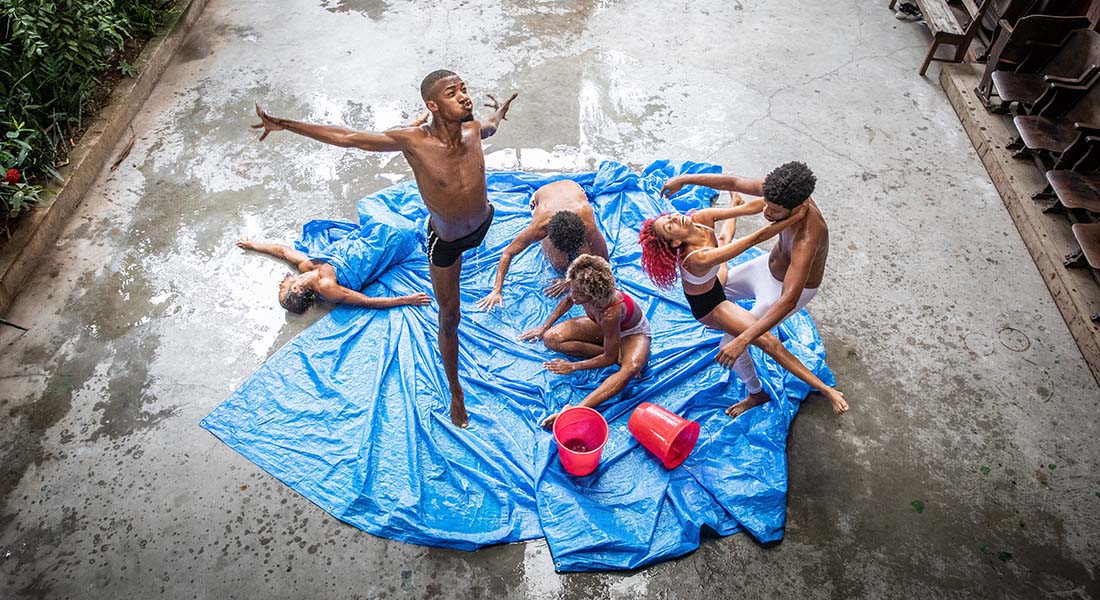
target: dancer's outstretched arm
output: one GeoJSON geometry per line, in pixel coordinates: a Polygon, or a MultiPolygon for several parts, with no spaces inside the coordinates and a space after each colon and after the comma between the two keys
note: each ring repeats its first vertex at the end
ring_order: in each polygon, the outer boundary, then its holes
{"type": "Polygon", "coordinates": [[[302,273],[310,269],[302,263],[308,263],[310,260],[307,255],[289,246],[281,244],[256,242],[245,237],[240,237],[236,243],[237,246],[243,249],[256,251],[294,264],[302,273]]]}
{"type": "Polygon", "coordinates": [[[566,295],[559,303],[551,314],[543,324],[537,327],[528,330],[522,333],[518,338],[522,341],[534,341],[541,340],[547,331],[555,323],[575,305],[570,296],[566,295]]]}
{"type": "Polygon", "coordinates": [[[725,174],[684,174],[669,179],[663,187],[661,191],[662,196],[669,197],[679,192],[684,185],[697,185],[714,189],[734,192],[738,192],[760,197],[764,196],[762,179],[748,178],[725,174]]]}
{"type": "Polygon", "coordinates": [[[801,207],[792,212],[791,216],[781,221],[770,224],[744,237],[734,240],[728,244],[714,248],[702,250],[691,255],[684,265],[695,271],[704,271],[715,265],[724,263],[741,254],[751,247],[775,236],[784,229],[805,217],[806,208],[801,207]]]}
{"type": "Polygon", "coordinates": [[[372,297],[350,289],[335,283],[323,282],[316,291],[326,300],[334,303],[345,304],[367,308],[376,309],[390,308],[400,306],[424,306],[430,304],[431,298],[425,293],[417,293],[396,297],[372,297]]]}
{"type": "Polygon", "coordinates": [[[542,239],[545,234],[543,229],[533,222],[522,231],[503,251],[496,272],[492,291],[477,302],[477,307],[482,310],[487,311],[498,305],[503,306],[503,299],[502,295],[504,280],[514,257],[526,250],[529,246],[542,239]]]}
{"type": "Polygon", "coordinates": [[[272,116],[268,114],[257,103],[256,108],[257,115],[262,122],[251,127],[257,129],[262,128],[263,132],[258,140],[263,141],[272,131],[286,130],[331,145],[347,148],[357,148],[368,151],[404,151],[407,147],[412,135],[420,131],[418,127],[399,127],[390,129],[380,133],[372,132],[360,132],[337,126],[312,124],[272,116]]]}
{"type": "Polygon", "coordinates": [[[506,115],[510,107],[511,102],[518,96],[518,93],[513,93],[511,97],[501,105],[494,96],[489,95],[490,102],[484,105],[496,110],[489,118],[479,121],[481,135],[481,139],[485,139],[495,134],[501,121],[506,120],[506,115]]]}

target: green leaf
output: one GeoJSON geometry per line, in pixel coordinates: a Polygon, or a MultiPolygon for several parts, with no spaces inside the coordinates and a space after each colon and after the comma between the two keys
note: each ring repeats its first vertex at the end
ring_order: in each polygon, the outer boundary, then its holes
{"type": "Polygon", "coordinates": [[[983,465],[980,469],[981,473],[984,475],[988,475],[991,471],[991,469],[987,466],[983,465]]]}
{"type": "Polygon", "coordinates": [[[919,500],[915,500],[911,502],[911,505],[918,514],[923,513],[925,509],[925,505],[923,501],[919,500]]]}

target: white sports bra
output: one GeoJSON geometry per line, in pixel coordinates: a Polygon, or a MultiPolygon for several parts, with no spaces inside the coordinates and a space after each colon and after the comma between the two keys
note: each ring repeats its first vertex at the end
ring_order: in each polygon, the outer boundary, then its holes
{"type": "MultiPolygon", "coordinates": [[[[681,279],[685,282],[694,285],[702,285],[707,283],[715,278],[720,269],[721,265],[716,265],[704,275],[698,276],[691,273],[683,267],[683,263],[691,256],[695,253],[712,248],[700,248],[685,255],[678,263],[681,279]]],[[[692,223],[696,226],[709,230],[713,233],[713,228],[696,223],[692,223]]]]}

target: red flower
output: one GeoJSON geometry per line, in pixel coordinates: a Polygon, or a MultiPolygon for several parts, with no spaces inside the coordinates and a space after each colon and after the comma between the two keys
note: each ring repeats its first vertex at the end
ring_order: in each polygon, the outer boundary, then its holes
{"type": "Polygon", "coordinates": [[[20,180],[21,176],[20,171],[14,168],[10,168],[6,173],[5,177],[5,181],[11,184],[17,184],[20,180]]]}

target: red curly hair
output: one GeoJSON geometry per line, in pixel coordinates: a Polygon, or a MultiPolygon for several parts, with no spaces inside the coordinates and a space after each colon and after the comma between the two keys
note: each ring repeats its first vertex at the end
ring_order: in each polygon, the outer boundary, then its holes
{"type": "Polygon", "coordinates": [[[666,289],[672,287],[678,279],[677,264],[677,253],[668,242],[660,238],[657,233],[655,224],[656,220],[667,213],[646,220],[642,223],[639,234],[639,243],[642,249],[642,268],[651,280],[658,286],[666,289]]]}

